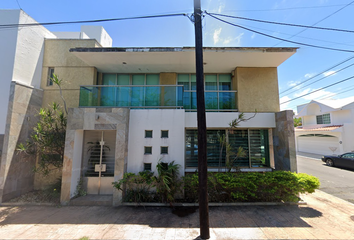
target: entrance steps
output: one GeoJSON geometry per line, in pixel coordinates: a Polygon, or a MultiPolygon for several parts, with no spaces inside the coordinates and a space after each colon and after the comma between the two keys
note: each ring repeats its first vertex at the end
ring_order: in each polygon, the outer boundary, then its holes
{"type": "Polygon", "coordinates": [[[79,206],[112,206],[113,199],[113,195],[105,195],[87,194],[89,195],[79,197],[71,200],[70,203],[70,205],[79,206]]]}

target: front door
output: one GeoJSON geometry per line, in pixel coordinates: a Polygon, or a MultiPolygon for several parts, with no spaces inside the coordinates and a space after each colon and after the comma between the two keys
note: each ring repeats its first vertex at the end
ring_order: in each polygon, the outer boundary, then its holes
{"type": "Polygon", "coordinates": [[[108,130],[103,131],[97,130],[91,131],[85,131],[84,136],[84,140],[82,168],[83,179],[85,189],[88,194],[113,194],[113,190],[112,183],[114,180],[115,154],[115,147],[116,131],[108,130]]]}

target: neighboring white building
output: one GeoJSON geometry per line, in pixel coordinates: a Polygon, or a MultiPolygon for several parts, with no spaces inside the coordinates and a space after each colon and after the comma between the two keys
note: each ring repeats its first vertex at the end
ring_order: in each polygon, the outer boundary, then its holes
{"type": "Polygon", "coordinates": [[[309,103],[297,106],[297,111],[298,113],[296,117],[300,117],[302,120],[302,126],[295,129],[297,151],[319,154],[342,154],[346,152],[354,151],[354,97],[344,98],[346,99],[334,100],[313,100],[309,103]]]}

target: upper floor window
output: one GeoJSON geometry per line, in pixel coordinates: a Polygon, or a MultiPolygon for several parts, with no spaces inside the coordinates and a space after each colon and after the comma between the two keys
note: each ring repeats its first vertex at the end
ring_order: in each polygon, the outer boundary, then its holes
{"type": "Polygon", "coordinates": [[[331,123],[330,114],[325,114],[321,115],[317,115],[316,117],[316,120],[317,124],[329,124],[331,123]]]}
{"type": "Polygon", "coordinates": [[[48,86],[52,86],[53,84],[52,78],[54,77],[54,67],[49,67],[48,70],[47,85],[48,86]]]}
{"type": "MultiPolygon", "coordinates": [[[[225,110],[236,110],[236,91],[232,89],[232,79],[231,74],[204,74],[205,88],[205,104],[206,110],[214,111],[225,110]]],[[[196,83],[196,74],[178,74],[177,83],[179,85],[184,85],[183,93],[179,93],[183,96],[183,105],[184,109],[189,110],[193,110],[197,108],[196,83]]]]}
{"type": "MultiPolygon", "coordinates": [[[[227,91],[231,90],[231,75],[229,74],[205,74],[204,76],[205,88],[206,91],[227,91]]],[[[185,92],[187,90],[196,91],[196,75],[194,74],[178,74],[177,84],[182,86],[183,84],[185,92]]]]}

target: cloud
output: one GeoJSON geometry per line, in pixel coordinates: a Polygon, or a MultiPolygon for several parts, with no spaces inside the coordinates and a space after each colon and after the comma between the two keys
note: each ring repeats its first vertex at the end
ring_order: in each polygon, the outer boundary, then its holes
{"type": "Polygon", "coordinates": [[[223,4],[220,4],[218,9],[217,12],[220,13],[224,10],[225,6],[225,3],[221,3],[223,4]]]}
{"type": "Polygon", "coordinates": [[[220,35],[222,30],[221,26],[219,29],[215,29],[214,32],[213,36],[214,44],[214,45],[220,41],[220,35]]]}
{"type": "Polygon", "coordinates": [[[253,39],[257,36],[256,35],[254,32],[251,36],[251,39],[253,39]]]}
{"type": "Polygon", "coordinates": [[[303,76],[306,78],[310,78],[316,75],[314,74],[316,73],[308,73],[303,76]]]}
{"type": "Polygon", "coordinates": [[[322,75],[326,77],[329,76],[337,74],[336,73],[336,71],[328,71],[322,74],[322,75]]]}
{"type": "MultiPolygon", "coordinates": [[[[331,96],[334,94],[331,92],[323,90],[320,90],[316,92],[302,97],[302,99],[308,100],[308,101],[325,97],[331,96]]],[[[297,94],[294,94],[295,97],[303,96],[301,95],[307,94],[313,91],[315,91],[315,89],[308,88],[297,94]]]]}
{"type": "Polygon", "coordinates": [[[223,39],[223,44],[229,44],[231,42],[235,42],[234,45],[240,45],[242,37],[244,34],[245,33],[240,33],[237,37],[233,38],[232,37],[228,37],[225,39],[223,39]]]}
{"type": "MultiPolygon", "coordinates": [[[[280,103],[282,103],[290,100],[291,99],[287,96],[284,96],[279,99],[280,103]]],[[[288,102],[288,103],[281,104],[280,106],[282,110],[286,109],[289,104],[290,103],[292,102],[288,102]]]]}

